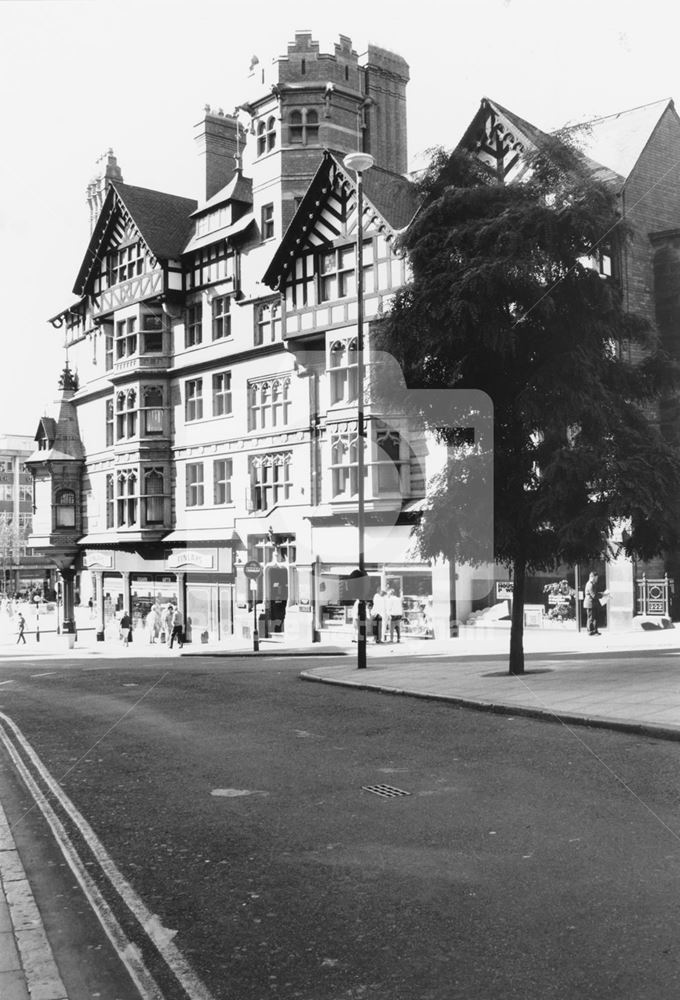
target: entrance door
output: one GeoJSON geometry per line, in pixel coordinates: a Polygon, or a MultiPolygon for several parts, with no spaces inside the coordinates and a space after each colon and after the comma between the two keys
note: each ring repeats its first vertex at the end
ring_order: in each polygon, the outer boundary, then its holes
{"type": "Polygon", "coordinates": [[[280,564],[273,564],[266,568],[266,596],[268,625],[270,632],[283,632],[288,596],[288,567],[280,564]]]}

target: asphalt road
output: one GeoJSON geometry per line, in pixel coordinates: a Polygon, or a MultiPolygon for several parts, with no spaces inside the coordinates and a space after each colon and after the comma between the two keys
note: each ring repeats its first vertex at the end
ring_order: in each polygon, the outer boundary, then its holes
{"type": "MultiPolygon", "coordinates": [[[[540,721],[483,714],[438,703],[305,683],[297,675],[310,661],[198,658],[86,665],[82,662],[4,663],[0,668],[0,722],[13,721],[45,766],[86,820],[161,930],[215,1000],[364,1000],[537,1000],[593,997],[599,1000],[677,1000],[680,983],[680,838],[679,745],[540,721]],[[378,784],[408,793],[385,798],[363,788],[378,784]]],[[[127,1000],[136,993],[114,964],[40,816],[2,749],[1,795],[28,857],[27,870],[57,938],[57,956],[75,1000],[100,992],[103,1000],[127,1000]],[[72,948],[85,935],[81,958],[103,955],[97,975],[78,970],[72,948]]],[[[64,825],[93,879],[140,950],[167,1000],[191,996],[140,937],[137,924],[110,889],[72,816],[63,813],[64,825]]]]}

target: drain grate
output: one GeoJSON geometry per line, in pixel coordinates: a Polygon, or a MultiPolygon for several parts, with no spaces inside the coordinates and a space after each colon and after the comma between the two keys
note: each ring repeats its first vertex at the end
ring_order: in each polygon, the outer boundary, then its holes
{"type": "Polygon", "coordinates": [[[411,794],[410,792],[391,786],[383,784],[377,784],[379,785],[362,786],[362,790],[364,790],[382,797],[390,798],[393,797],[406,796],[411,794]]]}

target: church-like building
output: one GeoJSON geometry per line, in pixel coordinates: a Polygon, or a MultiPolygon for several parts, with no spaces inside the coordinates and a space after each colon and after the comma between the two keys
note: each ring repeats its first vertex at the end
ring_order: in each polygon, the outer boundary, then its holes
{"type": "MultiPolygon", "coordinates": [[[[30,465],[35,476],[34,540],[60,569],[71,604],[76,587],[83,602],[94,597],[99,635],[127,609],[140,622],[155,601],[180,605],[193,643],[249,636],[254,599],[263,608],[266,628],[307,643],[335,630],[350,630],[351,591],[345,579],[357,566],[357,175],[343,163],[345,155],[361,149],[375,161],[362,177],[363,298],[370,353],[370,327],[408,276],[398,237],[418,211],[417,189],[407,175],[406,110],[407,64],[401,57],[371,44],[361,57],[343,35],[332,53],[323,53],[309,33],[299,32],[285,54],[265,68],[254,60],[244,101],[230,114],[207,108],[195,134],[205,182],[196,200],[126,184],[112,151],[87,191],[92,233],[76,278],[73,302],[50,320],[65,339],[69,358],[52,413],[40,421],[30,465]],[[243,567],[253,560],[262,570],[253,590],[243,567]]],[[[374,587],[389,584],[402,595],[411,633],[447,636],[476,608],[492,604],[503,591],[505,571],[490,564],[474,570],[421,560],[413,549],[412,529],[422,511],[427,479],[442,455],[397,412],[375,412],[368,398],[365,456],[366,565],[374,587]]],[[[680,121],[669,101],[582,126],[584,150],[618,188],[622,213],[635,226],[635,240],[593,263],[622,282],[630,307],[647,313],[670,336],[674,326],[680,228],[680,121]]],[[[524,152],[541,140],[541,131],[486,98],[460,141],[504,181],[521,172],[524,152]]],[[[622,561],[606,567],[615,607],[609,624],[629,622],[637,611],[636,568],[622,561]]],[[[433,142],[450,143],[451,136],[433,135],[433,142]]]]}

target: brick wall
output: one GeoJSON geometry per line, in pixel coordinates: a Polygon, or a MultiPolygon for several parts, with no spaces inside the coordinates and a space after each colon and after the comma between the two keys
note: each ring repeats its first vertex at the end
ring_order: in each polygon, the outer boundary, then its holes
{"type": "Polygon", "coordinates": [[[651,323],[656,324],[656,313],[654,279],[654,252],[650,242],[650,233],[680,228],[680,120],[671,106],[665,111],[628,179],[622,192],[622,208],[624,216],[632,225],[634,231],[631,243],[624,254],[622,273],[626,305],[629,310],[644,315],[651,323]]]}

